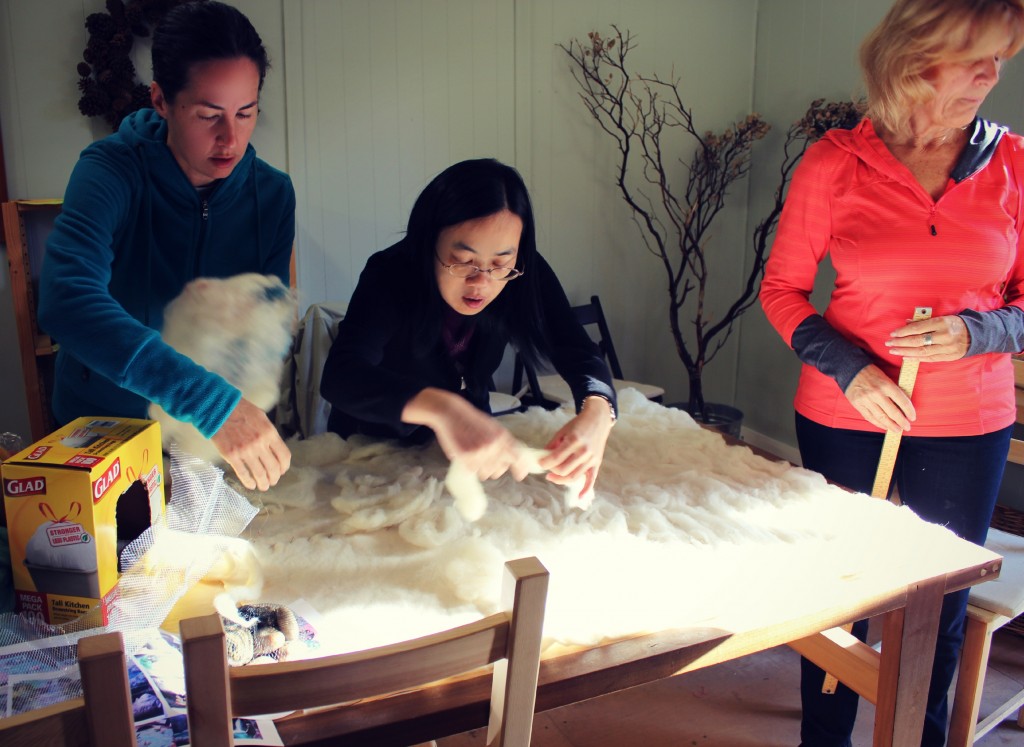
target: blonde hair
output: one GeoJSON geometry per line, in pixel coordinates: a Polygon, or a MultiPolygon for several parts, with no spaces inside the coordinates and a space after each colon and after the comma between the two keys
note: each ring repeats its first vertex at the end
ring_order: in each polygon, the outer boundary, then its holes
{"type": "Polygon", "coordinates": [[[897,0],[883,20],[864,40],[860,49],[860,60],[868,96],[867,115],[887,130],[896,134],[906,134],[909,113],[916,106],[929,100],[934,94],[934,89],[924,75],[938,63],[970,59],[972,52],[997,34],[1010,33],[1009,46],[1001,56],[1008,59],[1024,47],[1024,0],[897,0]]]}

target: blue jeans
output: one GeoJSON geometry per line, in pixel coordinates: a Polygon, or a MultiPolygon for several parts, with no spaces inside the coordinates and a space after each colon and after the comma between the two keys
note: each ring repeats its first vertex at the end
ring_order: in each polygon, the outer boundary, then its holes
{"type": "MultiPolygon", "coordinates": [[[[902,502],[927,521],[944,525],[961,537],[981,545],[985,542],[1008,452],[1012,427],[979,436],[951,437],[902,437],[893,477],[902,502]]],[[[881,433],[829,428],[796,414],[796,430],[803,466],[824,475],[829,481],[860,492],[871,492],[883,440],[881,433]]],[[[804,658],[801,662],[801,694],[803,710],[801,729],[801,747],[849,747],[858,705],[858,695],[841,683],[833,696],[820,693],[825,672],[804,658]]],[[[965,590],[947,595],[942,604],[937,647],[928,696],[922,747],[943,747],[947,725],[947,694],[957,663],[963,639],[963,620],[969,591],[965,590]]],[[[868,621],[856,622],[852,633],[862,640],[866,638],[868,621]]]]}

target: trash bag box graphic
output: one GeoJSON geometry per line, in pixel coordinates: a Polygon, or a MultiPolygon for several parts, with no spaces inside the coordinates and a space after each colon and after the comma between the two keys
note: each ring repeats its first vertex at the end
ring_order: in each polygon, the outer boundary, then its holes
{"type": "Polygon", "coordinates": [[[17,609],[49,624],[62,624],[99,606],[104,624],[108,607],[116,599],[119,551],[164,511],[165,500],[159,425],[153,421],[117,418],[79,418],[0,464],[9,537],[17,609]]]}

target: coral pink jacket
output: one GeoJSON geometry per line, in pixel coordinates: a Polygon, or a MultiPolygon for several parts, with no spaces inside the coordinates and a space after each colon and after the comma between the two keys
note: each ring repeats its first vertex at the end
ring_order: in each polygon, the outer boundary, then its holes
{"type": "MultiPolygon", "coordinates": [[[[821,261],[829,254],[837,278],[823,318],[841,334],[865,350],[896,381],[901,361],[883,346],[891,331],[906,324],[916,306],[932,306],[933,316],[952,315],[968,309],[984,312],[1010,304],[1024,309],[1024,191],[1024,138],[1006,133],[998,143],[988,164],[960,181],[951,178],[942,196],[936,202],[884,145],[867,119],[851,131],[833,130],[807,151],[794,175],[767,266],[760,296],[767,318],[789,345],[797,325],[817,312],[809,301],[821,261]]],[[[912,398],[918,414],[909,434],[919,436],[974,436],[1007,427],[1016,420],[1012,365],[1006,353],[986,353],[951,362],[921,364],[912,398]]],[[[858,414],[833,379],[804,364],[794,404],[798,412],[817,423],[836,428],[877,430],[858,414]]]]}

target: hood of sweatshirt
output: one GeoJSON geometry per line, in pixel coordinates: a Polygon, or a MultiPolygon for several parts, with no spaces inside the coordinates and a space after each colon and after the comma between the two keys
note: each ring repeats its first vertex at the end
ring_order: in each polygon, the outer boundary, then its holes
{"type": "Polygon", "coordinates": [[[155,110],[146,108],[133,113],[123,120],[116,135],[95,145],[128,152],[137,165],[141,188],[137,194],[139,219],[134,233],[136,246],[147,248],[128,261],[141,262],[133,276],[133,287],[113,287],[124,283],[120,276],[113,281],[112,289],[141,322],[158,329],[162,326],[162,309],[189,279],[201,276],[225,276],[224,267],[236,265],[217,241],[209,248],[209,233],[217,226],[231,225],[239,242],[252,246],[257,257],[264,252],[261,221],[260,188],[257,176],[255,149],[250,144],[232,172],[201,197],[179,165],[167,143],[168,124],[155,110]],[[249,215],[249,225],[233,216],[249,215]],[[139,295],[134,304],[128,299],[139,295]],[[250,203],[240,209],[239,202],[250,203]]]}
{"type": "MultiPolygon", "coordinates": [[[[852,130],[834,129],[827,132],[823,139],[852,154],[868,165],[880,172],[894,178],[909,176],[909,171],[890,151],[874,129],[870,119],[865,118],[852,130]]],[[[970,134],[967,144],[951,174],[951,178],[958,183],[968,179],[986,166],[993,156],[1000,140],[1006,132],[1007,128],[980,118],[976,118],[966,129],[970,134]]]]}
{"type": "MultiPolygon", "coordinates": [[[[125,118],[119,127],[117,136],[147,164],[146,177],[167,197],[180,199],[188,204],[195,204],[198,200],[196,190],[181,169],[167,143],[167,122],[154,109],[146,108],[137,111],[125,118]]],[[[251,144],[247,144],[246,151],[229,176],[219,182],[210,199],[219,193],[236,191],[251,173],[252,163],[256,156],[255,150],[251,144]]]]}

